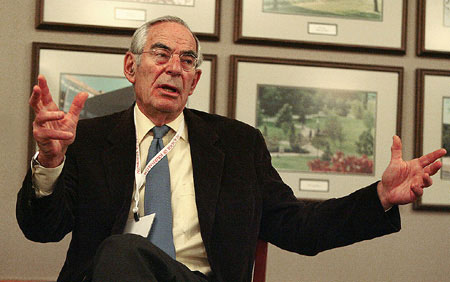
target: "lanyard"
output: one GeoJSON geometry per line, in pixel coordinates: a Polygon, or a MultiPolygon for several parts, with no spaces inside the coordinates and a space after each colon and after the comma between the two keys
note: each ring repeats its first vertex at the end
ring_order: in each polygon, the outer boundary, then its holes
{"type": "MultiPolygon", "coordinates": [[[[146,176],[151,169],[170,152],[181,137],[181,133],[184,129],[184,118],[180,124],[180,125],[176,134],[167,145],[154,156],[147,164],[143,171],[141,173],[140,166],[140,154],[139,143],[137,135],[137,129],[136,132],[136,157],[135,180],[136,183],[134,197],[135,205],[133,208],[134,217],[137,222],[139,219],[139,189],[143,186],[145,182],[146,176]]],[[[134,114],[134,121],[136,127],[136,114],[134,114]]]]}

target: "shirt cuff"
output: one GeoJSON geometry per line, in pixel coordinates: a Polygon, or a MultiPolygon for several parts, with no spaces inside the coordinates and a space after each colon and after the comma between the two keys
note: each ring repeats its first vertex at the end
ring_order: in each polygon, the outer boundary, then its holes
{"type": "Polygon", "coordinates": [[[56,182],[62,171],[65,161],[65,156],[61,165],[57,167],[53,168],[47,168],[41,165],[37,162],[37,158],[39,151],[33,157],[31,162],[32,178],[33,187],[37,198],[40,198],[51,195],[54,189],[56,182]]]}

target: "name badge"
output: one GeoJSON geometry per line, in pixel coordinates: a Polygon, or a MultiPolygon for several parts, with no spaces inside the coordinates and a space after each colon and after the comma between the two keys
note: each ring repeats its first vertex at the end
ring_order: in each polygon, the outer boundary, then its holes
{"type": "Polygon", "coordinates": [[[139,221],[137,221],[133,218],[127,220],[127,224],[126,224],[124,232],[125,234],[127,233],[136,234],[146,238],[148,235],[150,231],[155,215],[155,213],[148,215],[139,218],[139,221]]]}

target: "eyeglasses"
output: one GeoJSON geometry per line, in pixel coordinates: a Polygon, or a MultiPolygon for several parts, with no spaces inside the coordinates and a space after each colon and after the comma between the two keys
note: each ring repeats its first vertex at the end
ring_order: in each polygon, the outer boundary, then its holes
{"type": "MultiPolygon", "coordinates": [[[[155,48],[148,51],[143,51],[139,54],[148,53],[155,63],[161,65],[167,64],[174,54],[174,53],[168,50],[160,48],[155,48]]],[[[182,69],[186,71],[190,71],[194,69],[197,65],[198,59],[196,55],[191,53],[183,53],[181,54],[176,54],[179,56],[182,69]]]]}

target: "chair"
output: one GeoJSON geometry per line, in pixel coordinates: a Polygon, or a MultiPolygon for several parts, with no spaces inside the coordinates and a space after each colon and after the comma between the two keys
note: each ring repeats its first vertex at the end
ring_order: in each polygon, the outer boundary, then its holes
{"type": "Polygon", "coordinates": [[[268,243],[262,240],[258,240],[256,249],[254,266],[253,275],[253,282],[265,282],[266,278],[266,273],[267,255],[268,243]]]}

